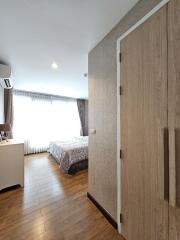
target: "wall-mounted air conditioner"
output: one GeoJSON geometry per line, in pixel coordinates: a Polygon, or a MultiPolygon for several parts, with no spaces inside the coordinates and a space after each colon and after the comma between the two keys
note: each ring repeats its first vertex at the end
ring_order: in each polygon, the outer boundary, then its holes
{"type": "Polygon", "coordinates": [[[3,64],[0,64],[0,83],[3,88],[8,89],[12,88],[13,87],[12,82],[11,78],[10,80],[11,72],[11,67],[3,64]]]}

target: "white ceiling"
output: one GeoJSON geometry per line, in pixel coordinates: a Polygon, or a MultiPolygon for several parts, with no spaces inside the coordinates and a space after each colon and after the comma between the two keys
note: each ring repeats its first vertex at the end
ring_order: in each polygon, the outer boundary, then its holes
{"type": "Polygon", "coordinates": [[[88,70],[88,52],[101,40],[139,0],[12,0],[0,0],[0,60],[11,65],[13,74],[14,85],[16,89],[34,91],[73,97],[88,98],[88,79],[83,76],[88,70]],[[56,61],[59,65],[59,69],[55,70],[51,68],[51,62],[56,61]]]}

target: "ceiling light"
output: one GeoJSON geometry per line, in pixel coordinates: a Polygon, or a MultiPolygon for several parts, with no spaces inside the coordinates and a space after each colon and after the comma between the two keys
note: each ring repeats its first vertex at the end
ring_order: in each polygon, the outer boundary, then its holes
{"type": "Polygon", "coordinates": [[[51,65],[52,68],[54,69],[58,69],[59,67],[57,63],[55,62],[54,61],[51,65]]]}

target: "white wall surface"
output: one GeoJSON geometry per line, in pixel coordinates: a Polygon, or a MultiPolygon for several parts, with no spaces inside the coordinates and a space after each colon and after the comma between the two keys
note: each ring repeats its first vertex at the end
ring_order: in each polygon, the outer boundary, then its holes
{"type": "Polygon", "coordinates": [[[139,0],[68,0],[15,0],[0,0],[0,27],[1,31],[0,38],[0,59],[10,65],[12,69],[12,78],[14,81],[14,88],[21,90],[40,92],[78,98],[88,98],[88,83],[87,78],[84,78],[84,73],[88,73],[88,53],[119,21],[134,5],[139,0]],[[53,60],[59,64],[59,69],[54,70],[50,67],[53,60]]]}

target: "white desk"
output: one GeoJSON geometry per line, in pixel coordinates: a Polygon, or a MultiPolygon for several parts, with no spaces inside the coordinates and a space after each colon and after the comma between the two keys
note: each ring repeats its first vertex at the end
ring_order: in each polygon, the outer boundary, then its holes
{"type": "Polygon", "coordinates": [[[11,139],[11,140],[0,142],[0,190],[11,186],[18,185],[24,186],[24,144],[22,141],[14,140],[16,139],[11,139]]]}

